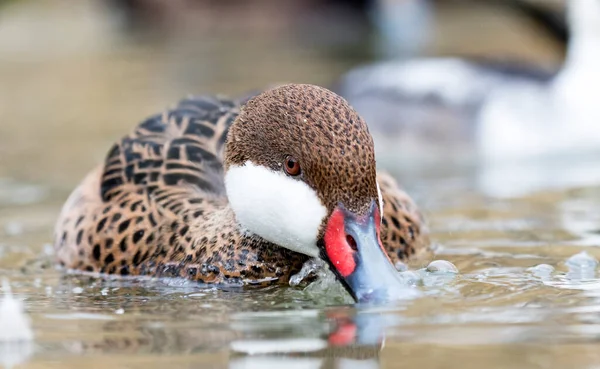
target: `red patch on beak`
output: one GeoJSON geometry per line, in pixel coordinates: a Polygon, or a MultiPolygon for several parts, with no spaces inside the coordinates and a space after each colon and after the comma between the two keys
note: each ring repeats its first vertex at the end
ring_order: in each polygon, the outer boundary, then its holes
{"type": "Polygon", "coordinates": [[[353,273],[356,267],[356,263],[354,259],[354,255],[355,251],[349,246],[346,236],[344,222],[344,213],[339,209],[335,209],[329,219],[324,237],[326,253],[332,264],[343,277],[346,277],[353,273]]]}
{"type": "Polygon", "coordinates": [[[346,322],[341,325],[338,329],[329,336],[328,340],[330,344],[337,346],[345,346],[351,344],[354,340],[357,334],[357,327],[354,323],[350,322],[346,322]]]}

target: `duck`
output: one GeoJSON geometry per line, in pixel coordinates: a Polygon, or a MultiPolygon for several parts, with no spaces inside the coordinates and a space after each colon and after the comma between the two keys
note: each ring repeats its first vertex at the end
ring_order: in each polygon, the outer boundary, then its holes
{"type": "Polygon", "coordinates": [[[595,88],[600,82],[600,0],[578,0],[567,2],[567,19],[569,36],[565,61],[560,69],[529,65],[523,62],[445,57],[428,57],[389,61],[357,67],[341,77],[333,90],[347,99],[370,124],[376,145],[393,156],[401,155],[389,150],[400,146],[405,157],[411,148],[411,160],[420,157],[435,160],[451,157],[487,164],[505,163],[554,158],[567,155],[596,152],[600,146],[600,106],[597,102],[595,88]]]}
{"type": "Polygon", "coordinates": [[[286,84],[238,98],[215,95],[191,96],[179,102],[175,107],[146,119],[111,147],[103,163],[91,171],[69,196],[62,208],[55,227],[54,248],[58,264],[68,270],[106,275],[181,278],[213,286],[260,286],[289,283],[290,277],[300,271],[305,263],[315,259],[328,266],[352,297],[359,302],[387,302],[400,285],[395,263],[427,255],[430,245],[426,223],[415,203],[389,173],[377,171],[373,141],[366,122],[343,98],[326,88],[307,84],[286,84]]]}

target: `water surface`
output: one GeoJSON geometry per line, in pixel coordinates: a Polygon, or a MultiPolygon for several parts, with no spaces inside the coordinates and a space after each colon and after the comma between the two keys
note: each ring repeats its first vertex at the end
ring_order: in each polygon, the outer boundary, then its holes
{"type": "Polygon", "coordinates": [[[599,157],[573,158],[482,169],[470,165],[412,166],[410,171],[392,161],[380,164],[394,173],[425,211],[439,258],[456,264],[458,275],[422,272],[428,261],[411,264],[422,297],[411,302],[376,308],[347,305],[338,287],[272,288],[261,290],[218,290],[185,283],[154,280],[106,279],[65,274],[53,268],[50,244],[52,227],[63,200],[85,173],[101,160],[110,144],[144,117],[153,114],[188,93],[212,92],[238,93],[273,82],[290,81],[328,84],[353,64],[370,59],[369,52],[356,47],[361,35],[336,40],[336,49],[326,40],[299,40],[283,30],[276,38],[272,29],[265,29],[251,46],[235,30],[205,27],[189,36],[197,19],[172,28],[169,34],[153,37],[126,29],[114,13],[92,1],[45,1],[12,2],[0,11],[0,275],[9,279],[14,293],[22,298],[36,338],[29,344],[0,347],[0,364],[22,368],[330,368],[424,367],[457,368],[591,368],[600,363],[596,340],[600,335],[600,286],[595,259],[600,257],[600,198],[599,157]]]}

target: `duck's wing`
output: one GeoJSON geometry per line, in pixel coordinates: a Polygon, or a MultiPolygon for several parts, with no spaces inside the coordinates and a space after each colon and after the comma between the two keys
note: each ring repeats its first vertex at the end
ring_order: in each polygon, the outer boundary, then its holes
{"type": "Polygon", "coordinates": [[[224,194],[223,166],[223,152],[228,130],[238,114],[240,103],[229,99],[207,96],[189,98],[180,102],[177,107],[150,118],[138,125],[131,134],[125,137],[114,145],[107,156],[102,174],[100,191],[103,201],[109,201],[124,191],[137,191],[141,189],[151,195],[158,191],[174,187],[190,186],[200,193],[220,196],[224,194]]]}
{"type": "Polygon", "coordinates": [[[224,201],[223,152],[228,130],[244,101],[236,101],[218,97],[202,96],[183,100],[173,109],[145,120],[134,129],[132,133],[119,140],[110,150],[104,163],[88,175],[65,203],[55,229],[55,246],[58,259],[65,267],[91,271],[127,274],[142,274],[142,270],[132,270],[131,266],[137,266],[149,259],[159,262],[171,251],[173,242],[159,242],[159,237],[175,235],[157,230],[174,221],[195,217],[224,201]]]}
{"type": "Polygon", "coordinates": [[[409,258],[418,260],[423,256],[429,254],[430,249],[429,232],[424,219],[416,205],[406,193],[402,191],[394,179],[388,174],[384,172],[377,172],[377,179],[382,194],[383,206],[383,212],[381,232],[381,240],[392,262],[405,261],[409,258]]]}

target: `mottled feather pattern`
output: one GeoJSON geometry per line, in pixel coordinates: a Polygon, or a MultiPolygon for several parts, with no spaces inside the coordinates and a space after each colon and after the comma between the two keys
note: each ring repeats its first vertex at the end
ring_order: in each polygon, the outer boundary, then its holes
{"type": "Polygon", "coordinates": [[[127,275],[179,276],[207,283],[250,283],[277,279],[300,268],[306,257],[280,248],[274,254],[270,249],[274,247],[261,239],[241,236],[230,209],[227,208],[223,180],[223,152],[228,129],[239,112],[240,103],[220,98],[200,97],[183,100],[175,109],[147,119],[111,148],[103,166],[90,174],[73,194],[64,207],[57,227],[55,244],[60,262],[68,268],[94,272],[127,275]]]}
{"type": "MultiPolygon", "coordinates": [[[[201,96],[184,99],[173,109],[145,120],[110,149],[104,163],[88,175],[66,202],[58,221],[55,234],[55,246],[59,262],[66,268],[98,273],[182,277],[204,283],[265,284],[275,281],[286,282],[291,275],[298,272],[308,257],[271,244],[263,239],[242,233],[228,204],[224,184],[224,152],[229,128],[236,119],[242,106],[250,97],[235,101],[223,97],[201,96]]],[[[388,183],[388,178],[380,181],[384,204],[382,239],[393,261],[414,255],[414,249],[425,245],[422,219],[408,196],[388,183]],[[401,226],[392,228],[398,222],[401,226]]]]}
{"type": "Polygon", "coordinates": [[[396,181],[388,174],[384,172],[378,172],[377,178],[381,191],[383,199],[383,214],[381,232],[381,237],[384,247],[393,263],[410,259],[419,259],[427,255],[429,242],[428,229],[422,215],[413,201],[405,192],[401,190],[396,181]]]}
{"type": "Polygon", "coordinates": [[[185,183],[190,184],[207,193],[224,195],[223,172],[223,150],[229,128],[239,113],[239,105],[228,100],[209,97],[183,100],[176,108],[163,114],[152,117],[138,125],[132,133],[113,146],[107,157],[101,187],[102,198],[108,202],[115,193],[120,192],[120,186],[124,184],[133,184],[145,189],[150,193],[160,186],[172,186],[185,183]]]}

